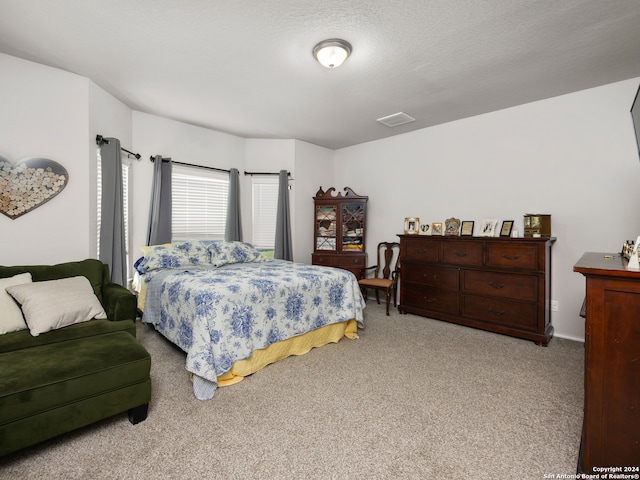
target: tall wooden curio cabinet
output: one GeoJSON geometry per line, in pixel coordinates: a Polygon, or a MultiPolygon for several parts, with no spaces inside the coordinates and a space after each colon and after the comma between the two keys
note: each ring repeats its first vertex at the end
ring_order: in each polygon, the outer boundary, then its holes
{"type": "Polygon", "coordinates": [[[362,268],[366,267],[367,259],[365,249],[366,214],[368,197],[358,195],[348,187],[344,188],[344,196],[340,191],[334,196],[335,188],[329,188],[325,193],[321,186],[314,199],[314,213],[315,217],[314,232],[314,251],[312,255],[312,264],[342,268],[351,271],[359,278],[362,268]]]}

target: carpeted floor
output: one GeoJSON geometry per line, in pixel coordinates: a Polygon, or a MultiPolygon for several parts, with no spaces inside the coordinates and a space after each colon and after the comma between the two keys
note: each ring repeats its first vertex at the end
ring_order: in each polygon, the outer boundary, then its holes
{"type": "Polygon", "coordinates": [[[271,365],[234,386],[219,389],[211,401],[195,400],[184,364],[185,355],[144,324],[138,326],[138,338],[152,355],[152,398],[148,419],[133,427],[124,414],[0,459],[0,478],[7,479],[333,479],[543,479],[545,474],[573,474],[576,468],[582,419],[584,345],[555,337],[546,349],[531,342],[410,315],[384,315],[384,308],[370,301],[365,310],[365,327],[356,341],[347,339],[271,365]]]}

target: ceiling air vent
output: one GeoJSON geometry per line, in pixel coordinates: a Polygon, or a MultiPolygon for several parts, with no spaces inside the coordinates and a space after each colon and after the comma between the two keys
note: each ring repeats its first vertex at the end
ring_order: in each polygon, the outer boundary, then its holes
{"type": "Polygon", "coordinates": [[[377,121],[389,127],[393,127],[414,121],[416,119],[402,112],[394,114],[390,115],[377,119],[377,121]]]}

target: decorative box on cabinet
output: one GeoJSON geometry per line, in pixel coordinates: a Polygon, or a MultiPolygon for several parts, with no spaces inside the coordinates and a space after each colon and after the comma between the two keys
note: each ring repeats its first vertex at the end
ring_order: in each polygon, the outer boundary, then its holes
{"type": "MultiPolygon", "coordinates": [[[[586,474],[595,474],[594,467],[638,468],[640,464],[640,271],[627,270],[627,261],[618,254],[585,253],[574,267],[574,271],[583,274],[586,278],[585,369],[584,415],[582,439],[578,470],[586,474]]],[[[639,475],[638,470],[625,470],[628,475],[639,475]]]]}
{"type": "Polygon", "coordinates": [[[312,264],[342,268],[350,271],[359,278],[362,269],[366,267],[367,259],[365,248],[366,212],[368,197],[358,195],[349,187],[344,188],[345,194],[340,193],[333,195],[335,188],[329,188],[325,193],[321,186],[314,199],[314,251],[312,255],[312,264]]]}
{"type": "Polygon", "coordinates": [[[551,246],[555,238],[456,237],[439,236],[400,235],[401,249],[400,311],[415,314],[530,340],[546,347],[553,334],[549,304],[551,261],[551,246]]]}

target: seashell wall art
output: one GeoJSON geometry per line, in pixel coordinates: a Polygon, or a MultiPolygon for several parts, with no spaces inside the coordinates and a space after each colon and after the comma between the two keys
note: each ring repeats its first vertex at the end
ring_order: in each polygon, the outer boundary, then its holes
{"type": "Polygon", "coordinates": [[[62,165],[50,159],[33,157],[20,160],[14,165],[6,158],[0,155],[0,212],[11,219],[15,219],[37,208],[50,200],[60,193],[66,186],[68,182],[68,173],[62,165]]]}

